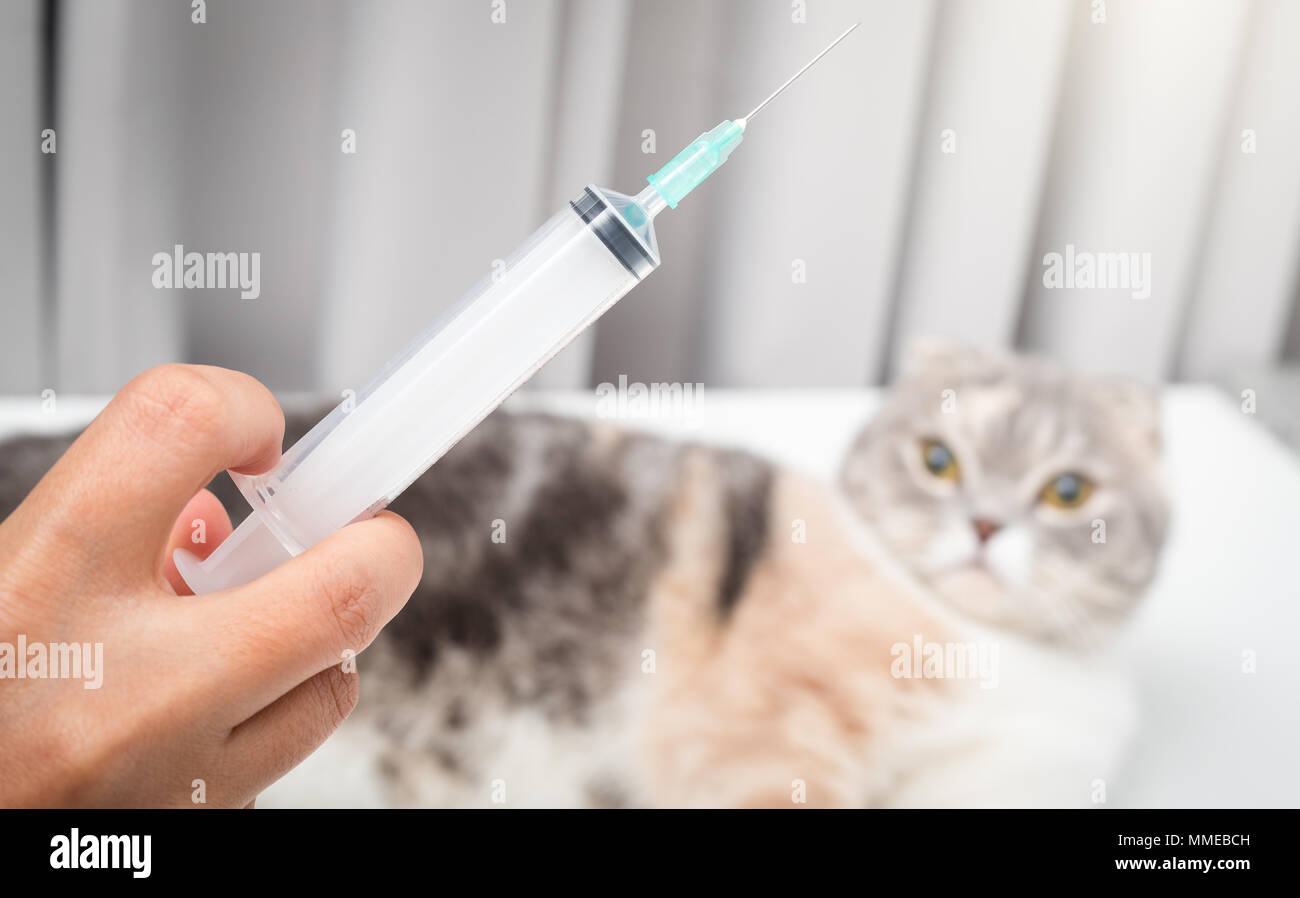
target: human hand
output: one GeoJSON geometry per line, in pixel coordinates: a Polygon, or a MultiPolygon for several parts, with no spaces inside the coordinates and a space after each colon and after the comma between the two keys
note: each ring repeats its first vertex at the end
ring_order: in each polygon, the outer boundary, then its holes
{"type": "Polygon", "coordinates": [[[261,474],[277,463],[285,422],[270,392],[248,375],[208,366],[166,365],[143,373],[122,389],[0,528],[0,807],[72,805],[187,806],[203,794],[207,804],[241,807],[312,752],[350,712],[358,700],[358,677],[339,663],[365,647],[408,599],[422,573],[419,540],[405,520],[388,512],[348,526],[251,584],[191,598],[170,558],[181,545],[205,556],[232,531],[220,502],[201,487],[222,469],[261,474]],[[33,645],[72,647],[83,666],[69,678],[74,652],[54,650],[36,667],[33,645]],[[206,546],[191,544],[191,522],[202,519],[206,527],[206,546]],[[20,638],[27,646],[26,657],[17,657],[20,638]]]}

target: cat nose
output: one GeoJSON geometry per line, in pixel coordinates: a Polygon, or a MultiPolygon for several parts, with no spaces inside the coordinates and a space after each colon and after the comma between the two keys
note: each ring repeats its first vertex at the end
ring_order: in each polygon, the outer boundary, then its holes
{"type": "Polygon", "coordinates": [[[999,522],[984,518],[974,518],[972,523],[981,544],[986,543],[1003,525],[999,522]]]}

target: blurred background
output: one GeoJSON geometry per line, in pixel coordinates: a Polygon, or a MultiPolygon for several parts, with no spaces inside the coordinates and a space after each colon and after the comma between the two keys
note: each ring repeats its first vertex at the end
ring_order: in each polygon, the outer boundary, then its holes
{"type": "MultiPolygon", "coordinates": [[[[1144,722],[1121,803],[1155,805],[1300,804],[1297,628],[1300,606],[1295,568],[1300,446],[1300,1],[1265,0],[450,0],[443,2],[308,0],[4,0],[0,23],[0,434],[79,427],[136,372],[167,360],[203,362],[247,370],[283,395],[354,389],[589,182],[630,193],[698,133],[748,110],[850,23],[864,25],[757,119],[726,168],[657,222],[664,266],[542,371],[530,386],[569,389],[572,411],[590,413],[591,385],[617,380],[701,383],[716,393],[695,431],[678,419],[648,422],[672,435],[737,444],[826,477],[916,336],[934,335],[1049,355],[1080,371],[1123,375],[1166,386],[1164,428],[1175,521],[1161,576],[1130,631],[1125,656],[1144,694],[1144,722]],[[260,296],[241,300],[238,289],[155,289],[153,256],[185,251],[260,253],[260,296]],[[1076,250],[1150,258],[1150,291],[1045,287],[1045,256],[1076,250]],[[1242,652],[1258,653],[1260,676],[1242,676],[1242,652]],[[58,416],[41,403],[47,389],[60,394],[58,416]],[[1262,420],[1291,443],[1290,449],[1255,426],[1262,420]]],[[[560,393],[535,391],[519,400],[553,403],[560,393]]]]}
{"type": "Polygon", "coordinates": [[[0,392],[111,393],[144,367],[174,359],[243,368],[278,390],[330,393],[358,385],[588,181],[630,192],[699,132],[746,111],[849,23],[865,25],[762,116],[726,169],[659,223],[664,267],[539,375],[537,385],[575,388],[615,379],[701,382],[710,387],[856,387],[888,380],[909,337],[930,333],[1045,353],[1079,368],[1158,381],[1209,380],[1258,391],[1260,414],[1293,437],[1300,432],[1296,382],[1284,370],[1300,358],[1300,121],[1294,92],[1300,81],[1300,4],[1283,0],[908,0],[454,0],[450,2],[214,1],[162,3],[109,0],[9,0],[0,7],[0,297],[0,392]],[[151,257],[178,244],[197,252],[260,252],[261,296],[242,300],[237,290],[157,290],[151,257]],[[1045,288],[1044,254],[1077,250],[1151,254],[1151,296],[1135,300],[1128,290],[1045,288]],[[44,129],[55,131],[55,152],[42,152],[44,129]],[[343,153],[345,128],[355,133],[355,153],[343,153]]]}

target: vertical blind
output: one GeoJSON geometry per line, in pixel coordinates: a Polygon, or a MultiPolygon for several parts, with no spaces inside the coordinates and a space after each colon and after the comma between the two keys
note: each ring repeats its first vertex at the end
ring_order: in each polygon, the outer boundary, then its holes
{"type": "Polygon", "coordinates": [[[769,387],[860,386],[889,378],[910,338],[934,334],[1047,354],[1082,369],[1155,380],[1212,378],[1233,370],[1281,365],[1300,349],[1297,280],[1300,239],[1300,4],[1283,0],[930,0],[903,3],[860,0],[466,0],[462,2],[208,2],[203,24],[185,4],[19,0],[0,6],[0,153],[0,270],[4,270],[0,391],[110,392],[147,365],[180,358],[244,368],[278,389],[337,392],[359,383],[590,180],[628,193],[697,133],[744,112],[850,22],[865,25],[756,120],[728,166],[659,223],[664,266],[538,376],[545,386],[580,386],[618,378],[769,387]],[[150,258],[179,244],[199,252],[260,252],[262,292],[155,290],[150,258]],[[1149,296],[1121,285],[1048,287],[1044,258],[1068,252],[1149,260],[1149,296]],[[57,153],[41,153],[43,128],[57,129],[57,153]],[[355,134],[355,153],[343,153],[344,130],[355,134]]]}

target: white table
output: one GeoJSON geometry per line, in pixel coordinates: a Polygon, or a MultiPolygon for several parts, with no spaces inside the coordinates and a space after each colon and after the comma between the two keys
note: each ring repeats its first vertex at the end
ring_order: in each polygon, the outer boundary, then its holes
{"type": "MultiPolygon", "coordinates": [[[[1143,705],[1139,737],[1115,795],[1135,806],[1300,806],[1300,590],[1296,570],[1300,547],[1300,460],[1223,393],[1204,387],[1171,387],[1165,392],[1164,433],[1174,518],[1161,574],[1122,641],[1121,658],[1137,678],[1143,705]],[[1256,673],[1242,672],[1245,651],[1254,651],[1256,673]]],[[[706,391],[692,414],[622,423],[667,435],[744,447],[815,476],[831,477],[849,440],[879,402],[877,391],[706,391]]],[[[0,398],[0,437],[17,432],[57,432],[81,426],[102,406],[104,399],[60,396],[54,413],[42,413],[40,399],[0,398]]],[[[593,393],[532,393],[515,396],[510,405],[592,416],[597,408],[593,393]]]]}

